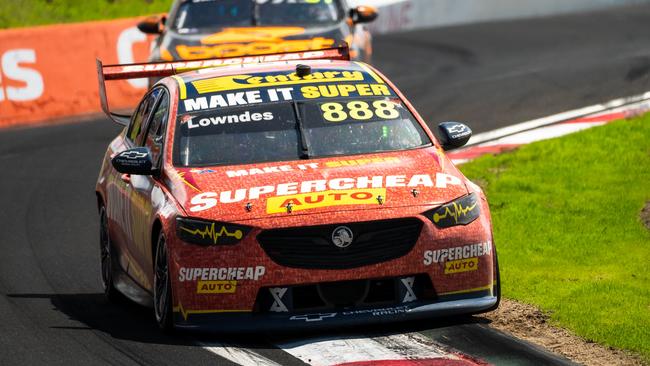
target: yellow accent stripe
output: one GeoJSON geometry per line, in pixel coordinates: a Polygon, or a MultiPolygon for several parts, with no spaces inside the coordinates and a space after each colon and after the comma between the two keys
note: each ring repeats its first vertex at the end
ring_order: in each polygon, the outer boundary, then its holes
{"type": "Polygon", "coordinates": [[[383,84],[385,83],[383,79],[378,76],[374,71],[365,64],[361,62],[355,62],[355,64],[357,64],[359,66],[376,80],[378,83],[383,84]]]}
{"type": "Polygon", "coordinates": [[[186,180],[185,176],[186,174],[186,172],[177,172],[178,177],[188,186],[200,193],[203,192],[198,188],[196,187],[186,180]]]}
{"type": "Polygon", "coordinates": [[[216,230],[216,223],[213,222],[209,227],[207,224],[204,230],[197,229],[193,230],[181,226],[180,229],[185,231],[192,235],[196,236],[200,235],[204,240],[206,236],[213,240],[214,244],[218,244],[218,239],[223,236],[232,237],[236,238],[238,240],[242,238],[243,234],[241,230],[236,230],[232,233],[229,233],[226,227],[222,225],[218,233],[216,230]]]}
{"type": "Polygon", "coordinates": [[[176,75],[173,75],[172,78],[173,78],[178,82],[179,86],[180,95],[180,99],[184,100],[187,96],[187,92],[185,83],[181,77],[176,75]]]}
{"type": "Polygon", "coordinates": [[[223,313],[248,313],[252,312],[251,310],[229,309],[202,310],[185,310],[181,304],[178,306],[173,308],[173,312],[180,312],[184,319],[187,320],[188,316],[192,314],[202,314],[223,313]]]}
{"type": "Polygon", "coordinates": [[[482,287],[469,289],[442,293],[438,294],[439,296],[448,295],[459,294],[475,292],[492,289],[493,284],[482,287]]]}

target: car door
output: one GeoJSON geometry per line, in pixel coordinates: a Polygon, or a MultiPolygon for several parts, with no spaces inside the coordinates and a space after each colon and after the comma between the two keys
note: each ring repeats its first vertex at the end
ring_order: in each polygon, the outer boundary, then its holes
{"type": "MultiPolygon", "coordinates": [[[[153,275],[152,234],[152,224],[155,218],[155,210],[161,202],[156,202],[156,198],[163,197],[158,176],[132,176],[130,184],[130,207],[129,214],[132,223],[130,236],[132,239],[130,248],[133,256],[133,261],[129,268],[129,274],[141,284],[144,288],[151,289],[153,275]]],[[[165,134],[169,116],[170,104],[169,93],[162,87],[141,138],[136,141],[137,146],[144,146],[150,149],[154,168],[161,169],[165,143],[165,134]]]]}
{"type": "MultiPolygon", "coordinates": [[[[130,273],[130,268],[134,262],[133,241],[133,231],[134,221],[130,214],[133,203],[131,199],[132,193],[132,180],[133,176],[126,174],[122,174],[113,170],[114,177],[113,182],[109,191],[109,201],[114,206],[108,210],[113,214],[113,220],[118,223],[116,233],[113,242],[118,250],[118,258],[120,266],[126,273],[130,273]]],[[[145,95],[132,117],[128,127],[124,133],[122,140],[122,146],[116,153],[138,146],[138,141],[142,140],[145,134],[145,130],[161,92],[161,88],[156,88],[145,95]]]]}

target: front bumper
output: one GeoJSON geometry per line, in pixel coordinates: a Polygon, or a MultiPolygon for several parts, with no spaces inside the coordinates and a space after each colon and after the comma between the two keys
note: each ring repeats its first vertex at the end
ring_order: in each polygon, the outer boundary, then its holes
{"type": "MultiPolygon", "coordinates": [[[[407,254],[390,260],[348,269],[311,269],[286,267],[272,260],[259,243],[257,237],[262,229],[255,228],[239,245],[204,247],[186,244],[172,235],[169,239],[175,325],[179,328],[212,331],[256,331],[262,329],[296,329],[393,322],[459,314],[479,313],[491,309],[498,301],[494,291],[496,262],[491,242],[491,227],[488,215],[483,215],[469,225],[437,229],[430,220],[416,213],[424,208],[414,207],[410,213],[404,209],[375,212],[355,212],[355,222],[417,216],[424,223],[416,244],[407,254]],[[410,283],[415,296],[405,301],[405,287],[396,286],[394,298],[369,301],[354,299],[325,301],[326,305],[313,303],[296,305],[294,300],[301,296],[276,293],[287,305],[287,309],[279,308],[272,310],[273,301],[262,301],[260,295],[270,290],[349,281],[390,279],[401,281],[409,277],[416,277],[415,283],[410,283]],[[325,318],[312,319],[311,314],[327,314],[325,318]],[[422,288],[418,279],[425,279],[428,284],[422,288]]],[[[327,225],[333,220],[326,215],[311,215],[306,218],[296,218],[293,227],[327,225]]],[[[276,227],[290,227],[289,222],[271,222],[264,230],[276,227]]],[[[487,212],[487,204],[483,201],[483,209],[487,212]]]]}
{"type": "Polygon", "coordinates": [[[283,314],[227,313],[189,314],[175,313],[176,328],[197,331],[222,332],[248,332],[315,329],[344,327],[371,324],[382,324],[412,320],[421,320],[454,315],[479,313],[489,310],[497,303],[498,299],[490,293],[484,296],[429,303],[421,301],[396,306],[353,310],[344,310],[333,312],[283,314]]]}

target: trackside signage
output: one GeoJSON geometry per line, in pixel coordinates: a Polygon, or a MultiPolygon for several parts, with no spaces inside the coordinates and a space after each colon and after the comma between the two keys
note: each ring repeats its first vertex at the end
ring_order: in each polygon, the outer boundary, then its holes
{"type": "MultiPolygon", "coordinates": [[[[59,118],[101,112],[99,101],[95,59],[100,58],[106,63],[129,63],[146,61],[151,41],[134,26],[140,18],[109,21],[47,26],[4,30],[0,30],[0,127],[29,124],[59,118]]],[[[137,79],[111,82],[107,89],[111,107],[116,109],[133,107],[146,90],[146,81],[137,79]]]]}

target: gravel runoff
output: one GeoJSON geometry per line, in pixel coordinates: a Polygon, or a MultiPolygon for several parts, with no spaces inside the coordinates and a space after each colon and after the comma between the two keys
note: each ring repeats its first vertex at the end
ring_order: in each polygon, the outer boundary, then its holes
{"type": "MultiPolygon", "coordinates": [[[[549,323],[549,316],[533,306],[508,299],[503,299],[497,311],[483,315],[491,321],[490,326],[564,356],[575,362],[588,366],[608,366],[631,365],[637,366],[650,365],[644,362],[641,357],[628,352],[601,345],[579,337],[564,329],[553,326],[549,323]]],[[[650,224],[650,201],[644,210],[645,214],[646,225],[650,224]]]]}

